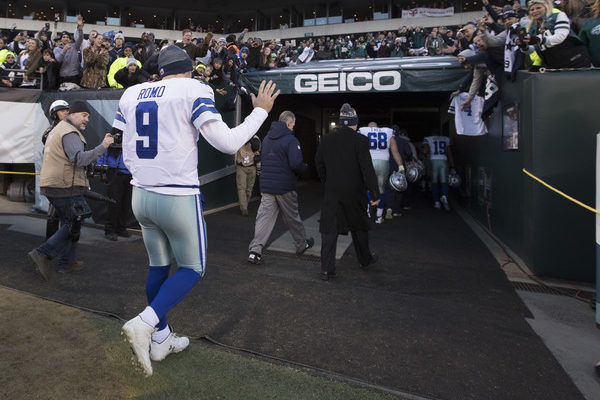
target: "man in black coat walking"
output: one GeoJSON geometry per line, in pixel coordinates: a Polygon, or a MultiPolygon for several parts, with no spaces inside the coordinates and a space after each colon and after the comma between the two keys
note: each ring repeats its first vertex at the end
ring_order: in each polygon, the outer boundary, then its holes
{"type": "Polygon", "coordinates": [[[372,206],[376,206],[379,202],[380,193],[369,150],[369,138],[357,133],[358,117],[355,110],[348,104],[344,104],[340,111],[340,129],[323,137],[316,154],[316,165],[318,174],[325,187],[321,211],[320,230],[322,238],[321,257],[321,280],[328,280],[336,275],[335,264],[335,256],[338,234],[347,234],[350,230],[358,261],[364,268],[376,262],[379,257],[369,249],[368,234],[370,222],[366,212],[368,200],[367,191],[369,192],[372,206]]]}

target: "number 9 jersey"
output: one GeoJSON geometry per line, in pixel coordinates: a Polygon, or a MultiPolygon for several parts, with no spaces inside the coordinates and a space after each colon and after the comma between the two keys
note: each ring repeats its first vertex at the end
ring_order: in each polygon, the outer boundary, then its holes
{"type": "Polygon", "coordinates": [[[371,159],[376,160],[389,160],[389,154],[390,142],[393,135],[393,129],[382,127],[383,128],[373,127],[363,127],[358,129],[359,133],[365,136],[369,139],[371,159]]]}
{"type": "Polygon", "coordinates": [[[132,175],[132,185],[162,194],[183,195],[199,194],[198,163],[198,152],[197,145],[200,127],[208,121],[223,121],[215,106],[213,90],[207,85],[197,80],[186,78],[174,78],[155,82],[150,82],[132,86],[125,91],[120,100],[113,127],[123,131],[123,160],[132,175]]]}

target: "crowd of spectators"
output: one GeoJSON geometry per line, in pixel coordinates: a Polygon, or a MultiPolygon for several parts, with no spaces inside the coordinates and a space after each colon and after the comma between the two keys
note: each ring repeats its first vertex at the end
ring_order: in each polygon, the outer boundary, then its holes
{"type": "MultiPolygon", "coordinates": [[[[287,67],[319,60],[354,59],[371,59],[387,57],[461,55],[459,61],[474,70],[496,75],[503,72],[512,79],[518,69],[561,68],[579,68],[600,65],[599,0],[589,7],[584,0],[569,0],[560,4],[551,0],[529,0],[528,10],[520,8],[520,2],[491,4],[488,0],[482,0],[486,11],[483,17],[459,27],[442,26],[425,29],[419,26],[401,26],[397,31],[304,38],[296,40],[264,40],[248,35],[247,28],[240,34],[217,38],[211,33],[194,38],[195,31],[186,28],[176,45],[184,49],[197,66],[195,76],[214,86],[222,94],[228,91],[224,86],[234,93],[244,89],[240,83],[240,74],[256,71],[287,67]]],[[[84,38],[82,17],[78,17],[75,33],[52,31],[48,23],[33,36],[13,29],[0,37],[0,87],[40,87],[50,90],[67,90],[81,87],[90,89],[111,88],[123,88],[146,81],[160,79],[157,67],[158,51],[170,42],[163,40],[158,43],[152,32],[145,32],[137,43],[126,42],[122,33],[92,31],[84,38]]]]}

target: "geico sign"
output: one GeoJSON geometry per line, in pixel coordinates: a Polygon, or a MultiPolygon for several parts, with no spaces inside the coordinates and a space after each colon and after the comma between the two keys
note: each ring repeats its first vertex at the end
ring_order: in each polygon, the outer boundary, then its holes
{"type": "Polygon", "coordinates": [[[295,77],[294,87],[296,92],[300,93],[317,92],[340,92],[351,91],[356,92],[376,90],[377,91],[393,91],[399,89],[401,85],[401,75],[399,71],[380,71],[376,72],[352,72],[348,73],[344,72],[325,73],[315,74],[300,74],[295,77]]]}

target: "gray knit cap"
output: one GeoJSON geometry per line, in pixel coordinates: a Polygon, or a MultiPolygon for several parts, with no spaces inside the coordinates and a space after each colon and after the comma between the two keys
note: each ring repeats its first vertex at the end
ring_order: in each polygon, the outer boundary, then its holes
{"type": "Polygon", "coordinates": [[[161,50],[158,59],[159,74],[162,77],[169,75],[173,75],[191,71],[193,70],[193,66],[192,61],[185,51],[174,45],[169,45],[161,50]]]}
{"type": "Polygon", "coordinates": [[[344,103],[341,108],[340,111],[339,121],[341,125],[346,126],[352,126],[358,124],[358,116],[354,108],[351,107],[348,103],[344,103]]]}
{"type": "Polygon", "coordinates": [[[137,65],[137,60],[133,57],[129,57],[126,61],[126,66],[128,67],[133,64],[136,65],[137,65]]]}

